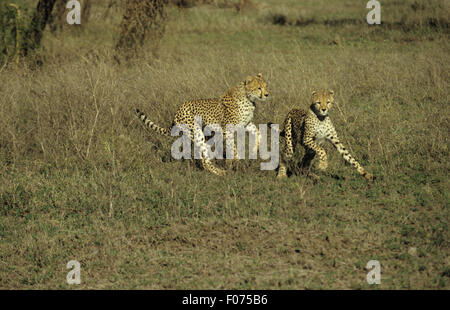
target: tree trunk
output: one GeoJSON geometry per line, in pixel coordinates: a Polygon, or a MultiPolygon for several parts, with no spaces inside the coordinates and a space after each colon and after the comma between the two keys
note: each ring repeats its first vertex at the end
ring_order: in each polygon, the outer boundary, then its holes
{"type": "Polygon", "coordinates": [[[28,35],[29,45],[24,47],[24,54],[27,54],[28,49],[34,49],[38,47],[42,38],[42,34],[48,21],[54,6],[57,0],[39,0],[36,10],[32,18],[30,28],[28,35]]]}
{"type": "Polygon", "coordinates": [[[141,50],[142,46],[147,42],[151,42],[151,43],[155,49],[164,32],[166,17],[164,6],[165,6],[165,0],[126,0],[125,5],[126,5],[121,26],[121,31],[119,39],[116,45],[116,50],[121,54],[125,54],[126,58],[133,56],[137,56],[141,50]]]}
{"type": "Polygon", "coordinates": [[[64,0],[57,0],[55,5],[50,23],[50,27],[52,32],[61,30],[66,23],[67,23],[65,19],[67,13],[66,12],[66,1],[64,0]]]}

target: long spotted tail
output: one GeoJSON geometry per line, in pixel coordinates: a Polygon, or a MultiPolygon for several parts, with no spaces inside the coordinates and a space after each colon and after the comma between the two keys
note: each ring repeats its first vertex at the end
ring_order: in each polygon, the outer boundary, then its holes
{"type": "Polygon", "coordinates": [[[154,123],[148,119],[146,115],[138,109],[136,109],[137,116],[139,117],[146,127],[147,127],[159,133],[160,134],[167,136],[171,136],[171,134],[169,130],[165,128],[159,126],[154,123]]]}

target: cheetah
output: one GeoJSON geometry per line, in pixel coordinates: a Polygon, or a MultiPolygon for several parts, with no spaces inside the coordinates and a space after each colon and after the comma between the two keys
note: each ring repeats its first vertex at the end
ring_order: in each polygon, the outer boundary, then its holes
{"type": "MultiPolygon", "coordinates": [[[[202,126],[217,125],[224,129],[228,124],[244,126],[247,131],[256,135],[257,141],[261,140],[259,131],[253,122],[254,111],[258,102],[265,102],[269,95],[266,83],[263,78],[261,72],[255,76],[249,76],[234,87],[228,90],[225,94],[218,98],[208,99],[201,99],[184,102],[177,111],[172,125],[182,125],[187,126],[190,131],[190,140],[200,145],[201,159],[202,165],[204,169],[217,175],[226,175],[225,170],[219,168],[214,165],[208,157],[205,142],[205,137],[201,130],[200,126],[195,119],[201,116],[202,126]]],[[[137,115],[147,127],[165,136],[171,136],[171,130],[166,128],[161,127],[148,119],[147,116],[138,109],[136,109],[137,115]]],[[[235,133],[226,132],[225,140],[227,144],[235,141],[228,136],[235,133]]],[[[231,147],[236,153],[236,149],[233,144],[231,147]]]]}
{"type": "Polygon", "coordinates": [[[284,122],[284,129],[280,134],[285,137],[285,144],[284,151],[277,175],[278,178],[282,178],[287,177],[287,168],[286,163],[292,159],[296,146],[299,142],[305,149],[305,154],[301,164],[301,169],[308,169],[316,154],[320,157],[318,166],[319,170],[325,171],[328,165],[326,151],[320,146],[328,139],[347,162],[351,164],[358,172],[362,176],[369,180],[373,180],[374,176],[366,171],[352,156],[339,140],[335,128],[330,119],[328,112],[334,102],[334,91],[320,91],[322,92],[312,91],[312,103],[308,111],[300,109],[293,109],[287,115],[284,122]]]}

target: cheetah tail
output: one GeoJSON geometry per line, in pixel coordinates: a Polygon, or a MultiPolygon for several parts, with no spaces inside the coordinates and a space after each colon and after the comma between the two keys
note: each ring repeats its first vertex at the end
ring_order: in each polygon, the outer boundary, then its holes
{"type": "Polygon", "coordinates": [[[137,116],[139,117],[146,127],[150,128],[150,129],[154,130],[160,134],[167,136],[171,136],[171,134],[169,130],[165,128],[163,128],[157,125],[148,119],[146,115],[138,109],[136,109],[137,116]]]}

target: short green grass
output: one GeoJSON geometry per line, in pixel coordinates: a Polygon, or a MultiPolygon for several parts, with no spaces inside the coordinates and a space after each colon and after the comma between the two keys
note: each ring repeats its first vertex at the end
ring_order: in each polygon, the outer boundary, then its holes
{"type": "Polygon", "coordinates": [[[382,1],[382,26],[369,26],[363,22],[368,11],[362,1],[322,1],[266,0],[267,8],[237,11],[204,5],[186,9],[168,8],[168,25],[155,57],[153,51],[129,64],[118,65],[111,59],[122,12],[114,9],[104,18],[105,2],[94,4],[90,23],[79,29],[68,29],[60,33],[46,32],[40,54],[44,66],[32,69],[26,64],[0,69],[0,289],[435,289],[450,289],[448,148],[449,112],[448,2],[432,0],[421,6],[415,1],[382,1]],[[378,176],[375,182],[367,183],[329,146],[329,172],[319,174],[317,181],[298,174],[279,182],[274,171],[259,171],[259,161],[243,161],[225,177],[216,177],[198,168],[195,162],[171,160],[169,141],[145,130],[133,113],[138,107],[159,124],[169,127],[176,109],[184,100],[218,96],[248,75],[262,72],[268,84],[272,99],[256,108],[255,123],[281,123],[290,108],[307,106],[311,90],[318,88],[334,89],[337,103],[330,114],[344,143],[367,170],[378,176]],[[381,286],[367,285],[365,264],[374,258],[381,262],[381,286]],[[66,263],[73,258],[81,263],[81,285],[68,286],[66,263]],[[273,15],[284,15],[289,24],[273,25],[273,15]],[[314,23],[295,27],[295,20],[311,18],[314,23]],[[323,24],[327,20],[338,21],[331,25],[323,24]],[[439,24],[428,23],[434,17],[439,24]],[[358,18],[362,23],[347,22],[358,18]]]}

